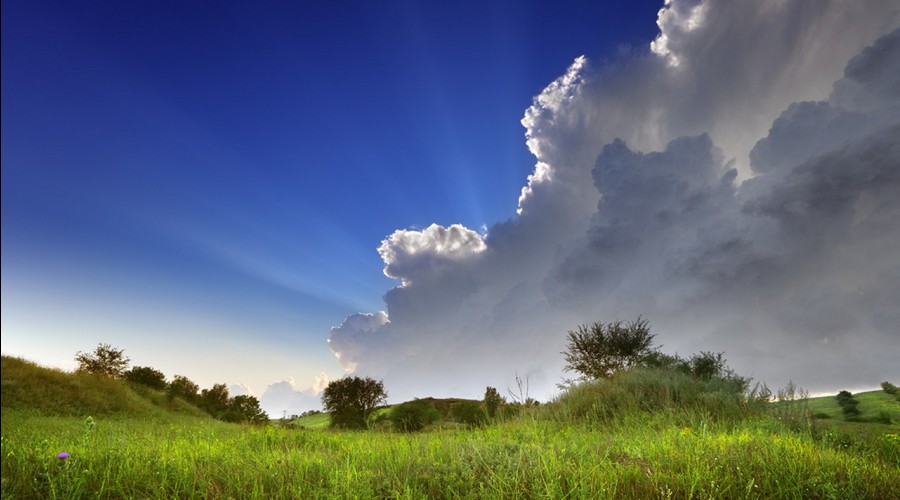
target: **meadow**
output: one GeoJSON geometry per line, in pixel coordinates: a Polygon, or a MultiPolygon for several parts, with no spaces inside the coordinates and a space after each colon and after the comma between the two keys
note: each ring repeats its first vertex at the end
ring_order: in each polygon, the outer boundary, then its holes
{"type": "Polygon", "coordinates": [[[318,423],[274,421],[268,426],[247,426],[216,421],[184,406],[118,381],[92,378],[43,368],[15,358],[2,357],[2,498],[877,498],[900,498],[900,406],[895,397],[878,391],[859,395],[864,416],[867,403],[890,410],[894,423],[844,422],[837,416],[827,419],[811,419],[809,406],[823,403],[802,400],[776,404],[738,400],[686,379],[653,372],[642,372],[595,384],[584,384],[547,404],[523,408],[514,416],[475,429],[443,420],[418,433],[401,433],[382,427],[366,431],[339,431],[327,429],[327,415],[313,415],[318,423]],[[865,428],[862,433],[847,424],[865,428]]]}

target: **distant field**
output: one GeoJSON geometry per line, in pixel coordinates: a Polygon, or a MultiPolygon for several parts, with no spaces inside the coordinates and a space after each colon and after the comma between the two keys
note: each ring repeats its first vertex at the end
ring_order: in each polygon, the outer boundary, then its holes
{"type": "Polygon", "coordinates": [[[125,385],[98,385],[109,398],[123,398],[121,403],[110,403],[88,393],[96,382],[3,360],[2,431],[2,498],[16,498],[468,498],[900,498],[900,424],[861,423],[870,431],[857,435],[817,430],[817,422],[839,422],[839,418],[813,422],[793,414],[793,406],[756,407],[711,391],[684,376],[652,372],[629,374],[610,381],[581,387],[565,399],[521,411],[517,417],[475,429],[437,425],[419,433],[329,430],[325,414],[306,417],[289,426],[252,427],[220,422],[181,410],[167,410],[165,400],[128,406],[143,397],[125,385]],[[33,389],[57,397],[70,391],[77,401],[58,401],[61,414],[46,402],[29,403],[21,397],[33,383],[69,386],[76,381],[81,390],[33,389]],[[675,400],[689,403],[652,405],[675,400]],[[72,413],[79,406],[87,413],[72,413]]]}
{"type": "Polygon", "coordinates": [[[300,417],[290,422],[290,426],[295,428],[316,429],[324,429],[328,427],[330,423],[330,416],[325,413],[318,414],[300,417]]]}
{"type": "MultiPolygon", "coordinates": [[[[891,415],[893,421],[900,422],[900,402],[894,396],[879,390],[853,394],[854,399],[859,400],[860,419],[871,419],[877,417],[880,412],[884,411],[891,415]]],[[[842,411],[835,396],[814,397],[808,400],[809,409],[814,415],[819,414],[834,419],[843,419],[842,411]]]]}

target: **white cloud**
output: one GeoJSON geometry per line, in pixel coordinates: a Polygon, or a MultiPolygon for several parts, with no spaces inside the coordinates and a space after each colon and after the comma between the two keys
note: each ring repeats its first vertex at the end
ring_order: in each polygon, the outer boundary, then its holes
{"type": "Polygon", "coordinates": [[[254,394],[250,387],[247,385],[239,383],[235,383],[229,385],[228,389],[230,397],[241,395],[253,396],[254,394]]]}
{"type": "Polygon", "coordinates": [[[285,414],[290,415],[300,414],[305,411],[321,408],[320,394],[329,381],[326,373],[321,373],[316,378],[312,386],[308,388],[299,388],[292,378],[270,384],[259,399],[261,408],[272,417],[279,417],[285,414]]]}
{"type": "Polygon", "coordinates": [[[401,280],[405,285],[418,276],[434,274],[436,268],[444,262],[451,263],[477,255],[485,249],[485,243],[478,233],[459,224],[454,224],[448,227],[433,224],[421,231],[411,230],[398,230],[383,241],[378,251],[385,263],[384,274],[388,277],[401,280]]]}
{"type": "Polygon", "coordinates": [[[402,282],[384,296],[387,313],[353,315],[330,332],[329,343],[345,370],[382,377],[394,400],[433,395],[480,396],[486,384],[505,388],[517,372],[531,377],[533,396],[546,397],[560,379],[565,332],[586,321],[648,317],[668,351],[724,350],[735,368],[776,385],[793,379],[813,390],[831,390],[830,384],[873,384],[900,375],[887,355],[897,344],[898,313],[890,298],[900,295],[898,204],[900,77],[896,3],[788,0],[780,2],[672,1],[660,12],[660,34],[651,51],[594,68],[582,57],[535,99],[522,121],[537,166],[520,196],[518,216],[489,228],[484,236],[460,226],[397,231],[381,244],[386,274],[402,282]]]}

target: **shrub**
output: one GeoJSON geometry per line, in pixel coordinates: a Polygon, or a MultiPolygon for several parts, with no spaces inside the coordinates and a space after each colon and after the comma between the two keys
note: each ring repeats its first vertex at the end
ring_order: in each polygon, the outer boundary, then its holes
{"type": "Polygon", "coordinates": [[[464,401],[453,406],[451,413],[453,420],[466,425],[471,428],[484,426],[487,422],[488,417],[495,418],[499,413],[499,406],[495,408],[493,417],[490,414],[487,408],[476,402],[472,401],[464,401]]]}
{"type": "Polygon", "coordinates": [[[160,371],[150,367],[142,367],[138,366],[124,372],[122,378],[126,381],[146,386],[160,391],[165,390],[166,386],[165,375],[160,371]]]}
{"type": "Polygon", "coordinates": [[[722,379],[704,381],[678,371],[651,369],[635,369],[607,379],[588,381],[573,385],[548,405],[548,412],[562,420],[589,421],[601,421],[618,418],[634,412],[646,412],[683,409],[699,411],[715,419],[739,419],[749,414],[753,409],[739,386],[722,379]]]}
{"type": "Polygon", "coordinates": [[[484,396],[484,405],[488,417],[493,418],[497,417],[498,410],[501,405],[505,403],[505,401],[496,388],[488,386],[484,396]]]}
{"type": "Polygon", "coordinates": [[[883,390],[886,394],[897,395],[900,391],[897,386],[887,381],[880,383],[883,390]]]}
{"type": "Polygon", "coordinates": [[[426,400],[415,400],[395,406],[391,411],[389,418],[396,430],[403,432],[415,432],[423,429],[429,425],[440,420],[440,412],[435,408],[426,400]]]}
{"type": "Polygon", "coordinates": [[[879,411],[878,415],[872,419],[876,422],[888,425],[892,424],[892,418],[890,412],[883,410],[879,411]]]}
{"type": "Polygon", "coordinates": [[[859,401],[853,398],[851,393],[845,390],[841,390],[836,397],[844,415],[845,420],[856,421],[860,415],[860,411],[858,407],[859,401]]]}
{"type": "Polygon", "coordinates": [[[650,334],[649,322],[640,318],[627,324],[620,321],[606,324],[596,322],[590,325],[582,325],[567,334],[568,342],[567,349],[563,353],[566,362],[565,370],[577,372],[587,379],[597,379],[604,378],[637,365],[651,353],[654,335],[650,334]]]}
{"type": "Polygon", "coordinates": [[[78,351],[75,358],[77,365],[77,372],[94,374],[112,378],[121,378],[127,367],[130,359],[124,355],[124,350],[115,348],[108,344],[100,343],[95,349],[93,353],[86,353],[78,351]]]}
{"type": "Polygon", "coordinates": [[[195,383],[186,377],[181,375],[175,375],[167,387],[166,392],[170,399],[173,398],[178,397],[188,402],[194,403],[198,396],[199,386],[195,383]]]}

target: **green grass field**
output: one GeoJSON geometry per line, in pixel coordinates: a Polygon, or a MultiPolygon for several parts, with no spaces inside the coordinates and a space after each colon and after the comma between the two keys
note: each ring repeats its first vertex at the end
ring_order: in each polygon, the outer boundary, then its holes
{"type": "MultiPolygon", "coordinates": [[[[3,357],[2,494],[4,498],[871,498],[900,498],[900,425],[864,423],[872,432],[835,440],[819,427],[821,420],[792,417],[791,411],[769,411],[695,388],[687,378],[679,383],[647,372],[592,386],[540,407],[527,409],[514,418],[473,430],[441,426],[410,434],[385,431],[336,431],[321,427],[327,419],[315,414],[305,425],[252,427],[220,422],[187,411],[167,408],[167,401],[141,395],[124,383],[104,394],[123,401],[91,408],[81,394],[78,405],[52,404],[6,397],[10,388],[22,393],[44,369],[3,357]],[[146,404],[128,406],[124,402],[141,400],[146,404]],[[86,413],[73,412],[71,408],[80,405],[86,413]],[[62,451],[70,454],[66,459],[56,458],[62,451]]],[[[76,376],[55,371],[53,383],[67,387],[76,376]]],[[[54,388],[42,393],[60,395],[54,388]]],[[[826,421],[840,426],[839,418],[826,421]]]]}

